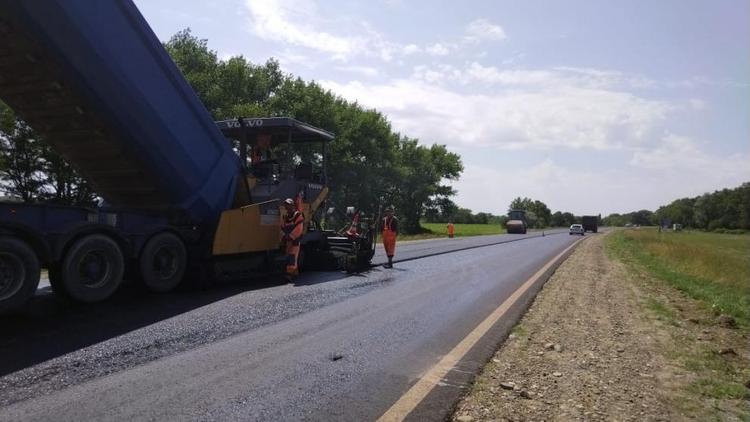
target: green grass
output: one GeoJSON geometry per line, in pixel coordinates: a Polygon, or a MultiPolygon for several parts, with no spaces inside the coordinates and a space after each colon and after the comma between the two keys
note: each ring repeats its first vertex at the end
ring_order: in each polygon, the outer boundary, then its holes
{"type": "MultiPolygon", "coordinates": [[[[498,224],[454,224],[456,237],[503,234],[506,233],[505,229],[498,224]]],[[[399,240],[412,240],[436,238],[447,238],[447,224],[443,223],[420,223],[426,232],[420,234],[399,236],[399,240]]]]}
{"type": "Polygon", "coordinates": [[[662,302],[652,297],[648,297],[646,301],[645,306],[653,312],[659,319],[674,325],[676,324],[676,315],[674,311],[662,302]]]}
{"type": "Polygon", "coordinates": [[[740,383],[732,382],[727,382],[711,378],[700,378],[700,379],[691,384],[689,388],[693,392],[702,396],[720,399],[731,399],[740,400],[748,398],[747,388],[740,383]]]}
{"type": "Polygon", "coordinates": [[[736,235],[699,232],[660,232],[650,229],[618,231],[609,237],[608,245],[613,252],[621,258],[641,266],[657,278],[664,281],[710,308],[716,313],[725,313],[734,317],[741,325],[748,326],[750,322],[750,253],[750,235],[736,235]]]}
{"type": "MultiPolygon", "coordinates": [[[[711,312],[731,314],[738,322],[741,328],[734,338],[745,338],[749,332],[750,292],[750,235],[726,234],[702,232],[659,232],[655,229],[619,230],[607,237],[607,251],[633,268],[650,274],[647,283],[663,283],[684,293],[711,312]]],[[[745,407],[733,405],[749,398],[750,394],[744,385],[750,372],[738,357],[719,355],[716,343],[696,342],[696,335],[678,328],[670,332],[673,343],[665,356],[692,375],[692,381],[683,387],[683,395],[677,404],[681,411],[700,419],[713,415],[715,420],[727,419],[726,409],[730,409],[731,419],[750,420],[750,414],[745,407]],[[693,406],[698,401],[704,401],[714,409],[693,406]]],[[[660,291],[647,296],[643,306],[656,318],[676,327],[681,327],[681,309],[661,300],[668,291],[660,291]]]]}

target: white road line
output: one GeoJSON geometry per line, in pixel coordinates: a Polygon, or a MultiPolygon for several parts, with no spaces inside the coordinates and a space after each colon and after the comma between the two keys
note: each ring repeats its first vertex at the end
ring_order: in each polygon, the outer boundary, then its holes
{"type": "Polygon", "coordinates": [[[530,288],[563,256],[583,239],[579,239],[572,244],[548,262],[522,285],[446,355],[424,375],[381,416],[377,421],[384,422],[401,421],[405,419],[443,379],[447,374],[495,324],[512,306],[530,288]]]}

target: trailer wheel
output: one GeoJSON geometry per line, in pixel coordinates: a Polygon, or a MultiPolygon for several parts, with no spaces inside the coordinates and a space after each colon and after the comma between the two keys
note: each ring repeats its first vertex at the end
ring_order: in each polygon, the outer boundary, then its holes
{"type": "Polygon", "coordinates": [[[181,239],[173,233],[166,232],[155,235],[148,241],[141,252],[139,260],[139,267],[142,279],[147,288],[155,292],[166,292],[175,288],[182,280],[186,270],[187,262],[187,251],[181,239]]]}
{"type": "Polygon", "coordinates": [[[77,301],[90,303],[104,300],[111,296],[122,283],[124,271],[124,259],[120,248],[115,241],[105,235],[93,234],[84,237],[76,241],[69,249],[60,266],[59,279],[64,294],[77,301]]]}
{"type": "Polygon", "coordinates": [[[38,286],[40,277],[40,267],[38,259],[33,250],[24,242],[18,239],[7,237],[0,237],[0,313],[21,307],[35,292],[38,286]]]}

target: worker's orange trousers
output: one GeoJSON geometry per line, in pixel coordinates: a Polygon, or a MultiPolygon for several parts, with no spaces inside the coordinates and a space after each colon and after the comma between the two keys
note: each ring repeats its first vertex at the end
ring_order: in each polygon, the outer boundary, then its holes
{"type": "Polygon", "coordinates": [[[298,244],[295,245],[293,241],[286,241],[286,248],[287,260],[286,271],[287,275],[294,276],[299,275],[298,261],[300,250],[300,245],[298,244]]]}
{"type": "Polygon", "coordinates": [[[397,233],[389,230],[386,230],[382,232],[383,242],[387,257],[391,257],[395,255],[396,241],[397,233]]]}

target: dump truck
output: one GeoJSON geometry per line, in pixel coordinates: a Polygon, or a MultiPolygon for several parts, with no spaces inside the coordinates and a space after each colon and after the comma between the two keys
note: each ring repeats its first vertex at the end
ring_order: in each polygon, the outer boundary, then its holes
{"type": "Polygon", "coordinates": [[[506,223],[506,227],[507,233],[526,234],[528,226],[525,213],[526,214],[525,210],[514,209],[509,212],[508,216],[508,220],[506,223]]]}
{"type": "Polygon", "coordinates": [[[21,307],[37,289],[42,267],[47,269],[53,291],[80,302],[98,302],[111,296],[126,278],[139,280],[154,292],[172,291],[187,276],[200,281],[234,279],[278,270],[284,261],[279,226],[284,212],[280,201],[293,197],[305,215],[304,252],[339,264],[368,261],[374,252],[373,232],[367,230],[347,235],[322,228],[319,215],[328,194],[325,160],[334,134],[290,118],[239,118],[215,123],[132,1],[49,0],[45,1],[0,0],[0,99],[10,106],[40,137],[79,171],[105,201],[99,208],[19,203],[0,203],[0,311],[21,307]],[[261,148],[266,155],[262,160],[252,156],[261,148]]]}
{"type": "Polygon", "coordinates": [[[584,229],[584,231],[589,231],[595,233],[597,233],[598,229],[598,217],[596,216],[582,216],[582,225],[584,229]]]}

